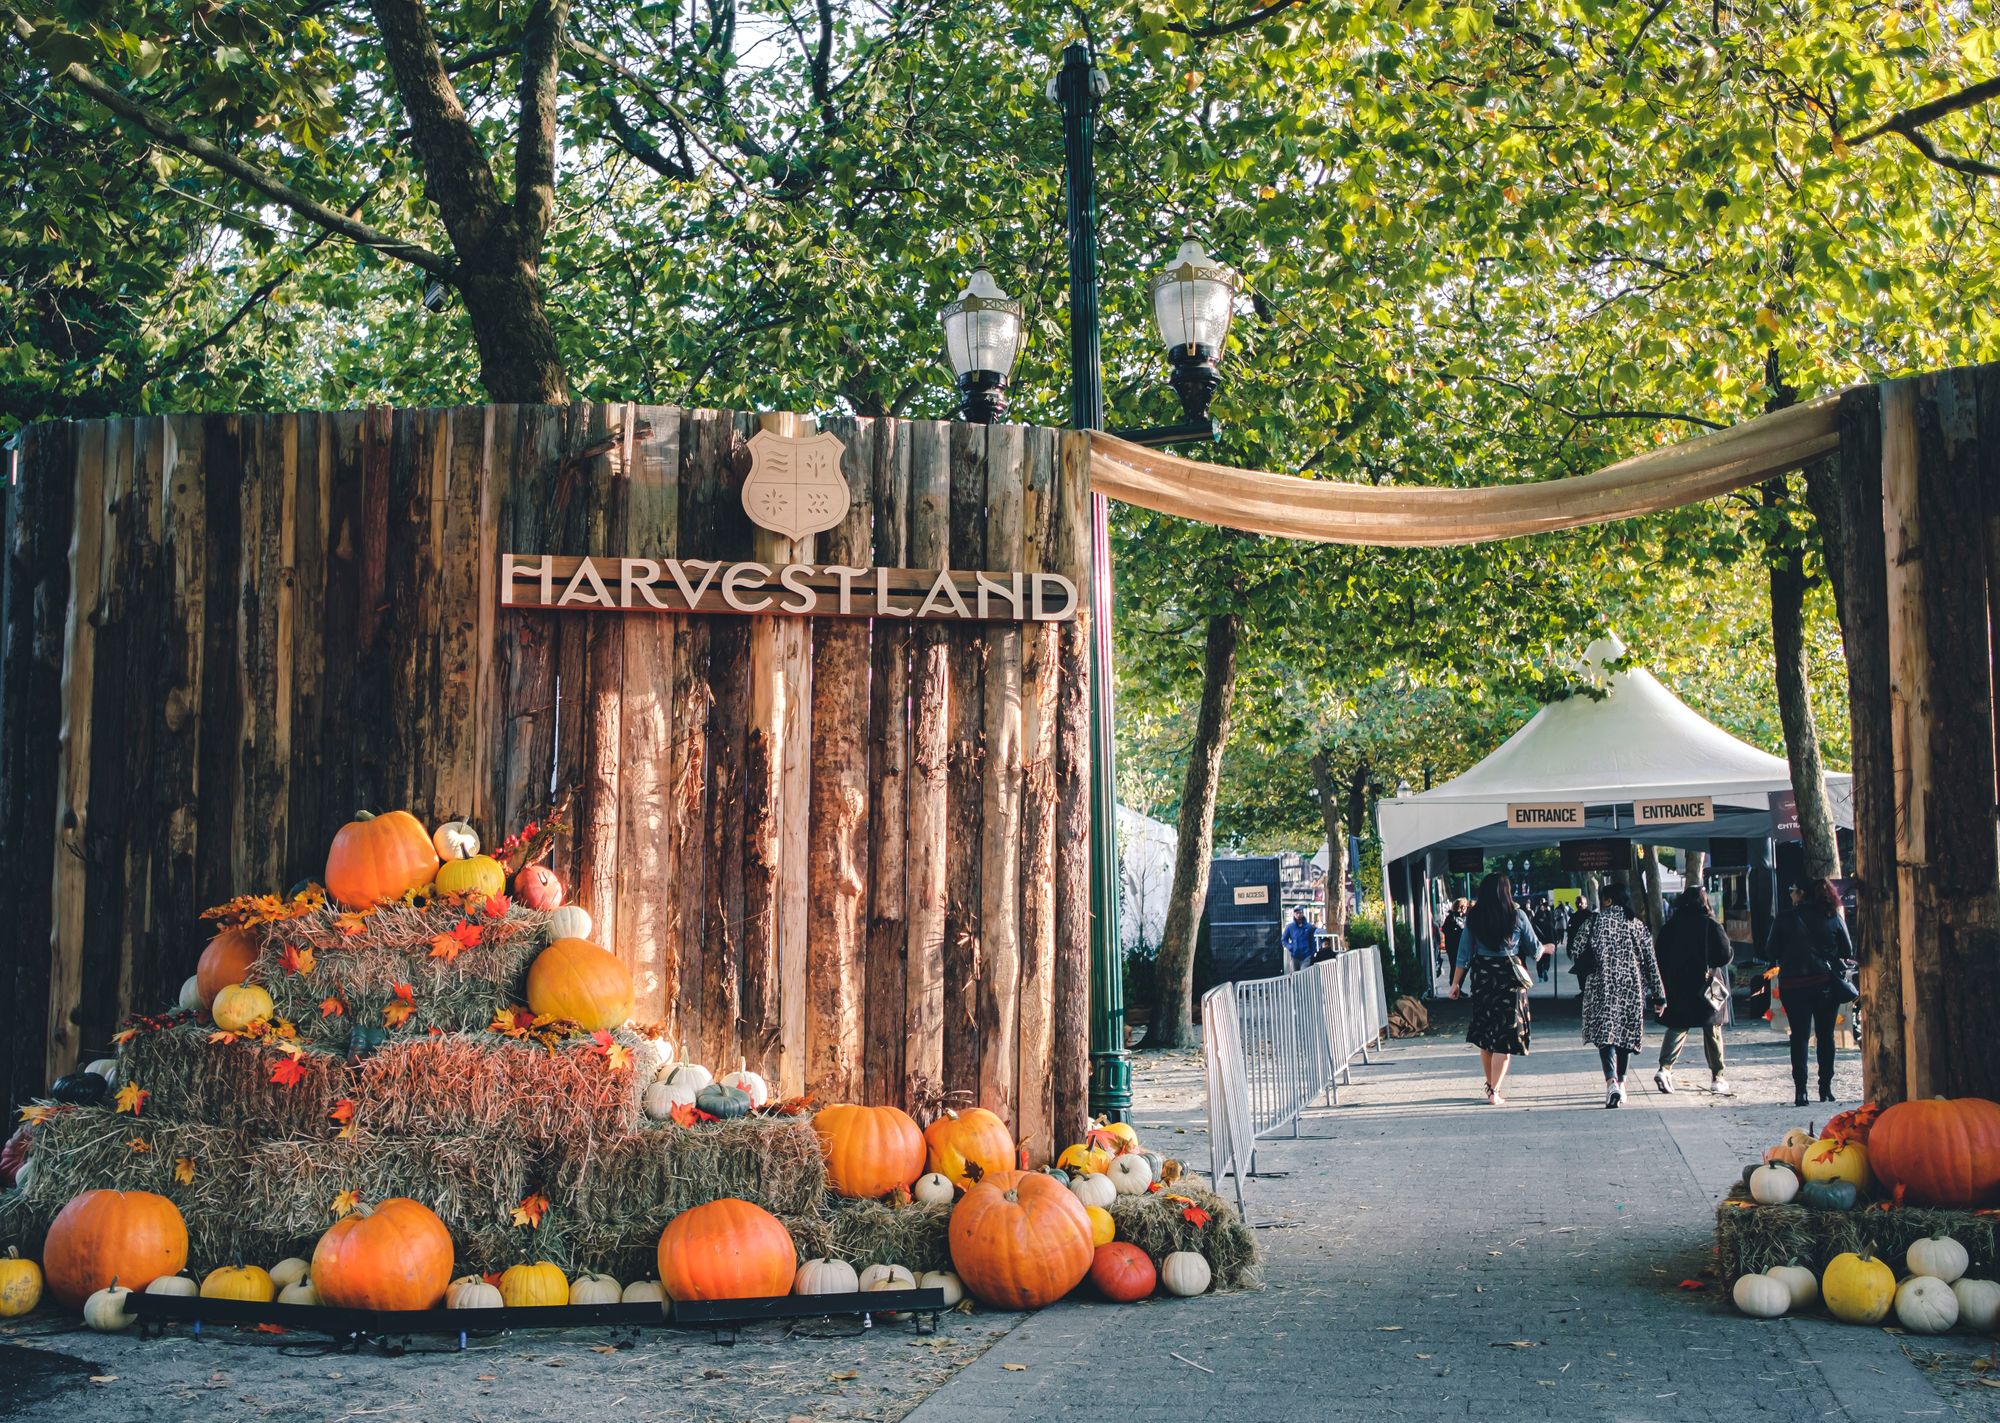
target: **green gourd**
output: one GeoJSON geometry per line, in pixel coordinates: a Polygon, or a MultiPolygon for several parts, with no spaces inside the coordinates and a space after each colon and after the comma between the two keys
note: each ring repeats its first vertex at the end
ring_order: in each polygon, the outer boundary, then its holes
{"type": "Polygon", "coordinates": [[[1807,1181],[1801,1187],[1795,1202],[1809,1209],[1827,1211],[1848,1211],[1856,1205],[1857,1190],[1851,1181],[1837,1179],[1821,1181],[1807,1181]]]}
{"type": "Polygon", "coordinates": [[[696,1094],[694,1105],[697,1109],[721,1120],[739,1119],[747,1116],[751,1110],[752,1099],[748,1092],[719,1083],[711,1083],[696,1094]]]}
{"type": "Polygon", "coordinates": [[[109,1084],[103,1076],[93,1072],[79,1071],[59,1077],[51,1086],[49,1096],[58,1102],[73,1105],[94,1106],[105,1104],[109,1097],[109,1084]]]}

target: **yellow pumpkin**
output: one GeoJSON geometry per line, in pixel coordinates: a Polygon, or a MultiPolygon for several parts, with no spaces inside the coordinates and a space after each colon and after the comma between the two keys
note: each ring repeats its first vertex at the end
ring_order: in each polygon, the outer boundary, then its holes
{"type": "Polygon", "coordinates": [[[1091,1224],[1093,1248],[1112,1243],[1115,1237],[1115,1221],[1107,1210],[1098,1206],[1086,1206],[1085,1210],[1091,1224]]]}
{"type": "Polygon", "coordinates": [[[630,971],[616,956],[584,939],[557,939],[541,952],[530,965],[526,983],[526,997],[533,1013],[574,1021],[588,1031],[617,1028],[632,1016],[635,991],[630,971]]]}
{"type": "Polygon", "coordinates": [[[40,1267],[35,1261],[20,1258],[18,1250],[10,1247],[0,1259],[0,1318],[19,1317],[32,1311],[40,1301],[43,1288],[43,1279],[40,1267]]]}
{"type": "Polygon", "coordinates": [[[1849,1252],[1836,1256],[1825,1268],[1820,1287],[1821,1296],[1829,1312],[1844,1323],[1878,1324],[1888,1315],[1895,1298],[1896,1282],[1893,1270],[1883,1261],[1849,1252]]]}
{"type": "Polygon", "coordinates": [[[508,1307],[563,1306],[569,1304],[570,1282],[559,1266],[546,1262],[515,1264],[502,1273],[499,1288],[502,1301],[508,1307]]]}
{"type": "Polygon", "coordinates": [[[504,868],[490,856],[476,854],[463,859],[446,859],[437,871],[434,882],[437,890],[443,894],[488,897],[505,893],[506,875],[504,868]]]}
{"type": "Polygon", "coordinates": [[[1073,1174],[1082,1173],[1101,1174],[1106,1171],[1111,1160],[1111,1152],[1104,1148],[1077,1143],[1066,1147],[1057,1159],[1056,1166],[1073,1174]]]}
{"type": "Polygon", "coordinates": [[[1824,1137],[1805,1149],[1802,1164],[1802,1175],[1807,1182],[1844,1180],[1850,1182],[1858,1192],[1866,1193],[1873,1184],[1866,1148],[1860,1142],[1846,1142],[1824,1137]]]}
{"type": "Polygon", "coordinates": [[[204,1277],[199,1290],[200,1297],[268,1303],[275,1300],[277,1289],[270,1275],[260,1267],[251,1265],[217,1267],[204,1277]]]}
{"type": "Polygon", "coordinates": [[[218,992],[211,1005],[211,1015],[217,1027],[228,1031],[239,1032],[269,1019],[274,1011],[273,1000],[263,988],[254,985],[232,984],[218,992]]]}
{"type": "Polygon", "coordinates": [[[1128,1123],[1124,1122],[1100,1123],[1095,1130],[1110,1135],[1117,1143],[1128,1144],[1136,1150],[1140,1145],[1137,1131],[1128,1123]]]}

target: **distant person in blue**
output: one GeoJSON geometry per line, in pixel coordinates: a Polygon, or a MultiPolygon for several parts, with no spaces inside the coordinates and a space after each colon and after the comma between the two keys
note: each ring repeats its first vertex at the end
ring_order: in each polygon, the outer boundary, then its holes
{"type": "Polygon", "coordinates": [[[1303,908],[1295,907],[1292,918],[1283,931],[1282,942],[1288,958],[1287,971],[1292,972],[1301,970],[1311,962],[1315,951],[1316,938],[1313,926],[1307,922],[1303,908]]]}

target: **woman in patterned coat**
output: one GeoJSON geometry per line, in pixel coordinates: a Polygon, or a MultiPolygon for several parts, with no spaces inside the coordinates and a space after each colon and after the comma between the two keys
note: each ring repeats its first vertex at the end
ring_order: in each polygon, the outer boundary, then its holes
{"type": "Polygon", "coordinates": [[[1630,892],[1624,885],[1609,884],[1600,895],[1601,911],[1585,925],[1574,950],[1580,966],[1590,970],[1583,981],[1583,1037],[1598,1048],[1606,1079],[1606,1108],[1618,1108],[1625,1098],[1624,1080],[1629,1058],[1642,1046],[1644,1013],[1650,1008],[1657,1017],[1666,1001],[1651,936],[1645,924],[1632,916],[1630,892]]]}

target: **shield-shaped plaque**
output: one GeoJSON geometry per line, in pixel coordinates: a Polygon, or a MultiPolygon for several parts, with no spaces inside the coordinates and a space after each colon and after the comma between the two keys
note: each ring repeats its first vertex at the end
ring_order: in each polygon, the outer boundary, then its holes
{"type": "Polygon", "coordinates": [[[847,516],[851,494],[840,467],[844,446],[836,436],[824,433],[795,438],[761,430],[747,441],[752,463],[741,492],[744,509],[758,526],[796,540],[835,527],[847,516]]]}

